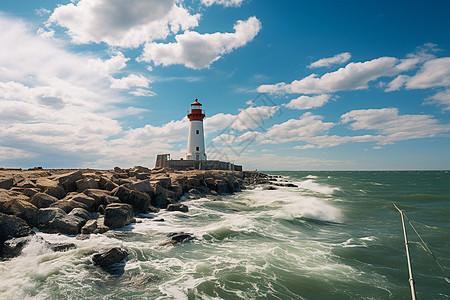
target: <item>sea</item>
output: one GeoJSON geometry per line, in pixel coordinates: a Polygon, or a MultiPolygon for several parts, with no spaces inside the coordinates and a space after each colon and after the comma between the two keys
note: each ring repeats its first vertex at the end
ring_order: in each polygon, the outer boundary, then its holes
{"type": "MultiPolygon", "coordinates": [[[[20,256],[8,261],[0,262],[0,299],[299,299],[411,299],[411,295],[401,217],[393,202],[402,210],[446,272],[450,274],[450,171],[362,171],[278,172],[272,171],[267,173],[280,176],[279,181],[293,183],[298,187],[277,187],[273,190],[258,187],[230,195],[224,195],[213,199],[186,199],[189,213],[161,211],[154,216],[144,215],[137,223],[102,234],[81,237],[36,233],[50,242],[68,242],[76,244],[78,248],[63,252],[53,252],[40,240],[33,241],[25,248],[20,256]],[[127,261],[113,271],[108,272],[92,264],[92,255],[113,247],[123,247],[129,254],[127,261]],[[191,241],[176,245],[167,244],[168,234],[175,232],[191,233],[194,237],[191,241]]],[[[450,299],[450,282],[406,220],[417,299],[450,299]]]]}

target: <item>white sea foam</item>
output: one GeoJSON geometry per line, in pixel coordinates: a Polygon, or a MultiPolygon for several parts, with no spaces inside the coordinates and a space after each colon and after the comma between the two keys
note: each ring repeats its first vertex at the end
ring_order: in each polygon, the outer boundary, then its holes
{"type": "Polygon", "coordinates": [[[311,179],[306,179],[308,180],[297,182],[293,182],[301,188],[307,190],[327,195],[331,195],[332,194],[336,191],[340,190],[339,188],[335,187],[331,187],[327,185],[317,183],[311,179]]]}

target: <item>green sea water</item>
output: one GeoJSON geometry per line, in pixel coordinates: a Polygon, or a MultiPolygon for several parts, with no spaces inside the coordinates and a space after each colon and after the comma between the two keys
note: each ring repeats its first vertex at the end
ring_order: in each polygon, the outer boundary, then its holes
{"type": "MultiPolygon", "coordinates": [[[[222,196],[213,201],[207,199],[185,200],[190,209],[188,213],[162,211],[156,215],[165,222],[155,222],[151,219],[100,235],[92,235],[86,239],[59,235],[37,234],[52,242],[74,242],[78,249],[60,253],[52,252],[39,241],[30,243],[20,256],[10,261],[0,262],[0,299],[411,299],[404,243],[400,216],[391,203],[396,203],[406,214],[448,273],[450,273],[450,171],[352,172],[267,172],[294,183],[299,187],[277,187],[276,191],[259,187],[231,195],[222,196]],[[121,275],[111,275],[92,265],[91,254],[117,246],[124,247],[130,254],[121,275]],[[163,245],[168,233],[181,231],[194,234],[195,240],[176,246],[163,245]]],[[[450,299],[450,284],[431,256],[425,252],[411,228],[407,227],[410,244],[416,290],[418,299],[450,299]]]]}

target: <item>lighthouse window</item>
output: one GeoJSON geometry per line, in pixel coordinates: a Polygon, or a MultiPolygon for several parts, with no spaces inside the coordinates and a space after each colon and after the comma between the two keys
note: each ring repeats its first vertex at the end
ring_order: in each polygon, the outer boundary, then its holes
{"type": "Polygon", "coordinates": [[[199,130],[196,130],[196,134],[199,134],[199,130]]]}
{"type": "Polygon", "coordinates": [[[199,151],[199,147],[196,147],[196,151],[199,151]]]}

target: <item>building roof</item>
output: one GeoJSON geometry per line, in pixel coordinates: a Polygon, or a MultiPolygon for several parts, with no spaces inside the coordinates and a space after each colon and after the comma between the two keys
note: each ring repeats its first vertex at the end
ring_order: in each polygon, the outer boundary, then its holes
{"type": "Polygon", "coordinates": [[[201,105],[203,104],[199,103],[197,97],[195,100],[191,105],[201,105]]]}

